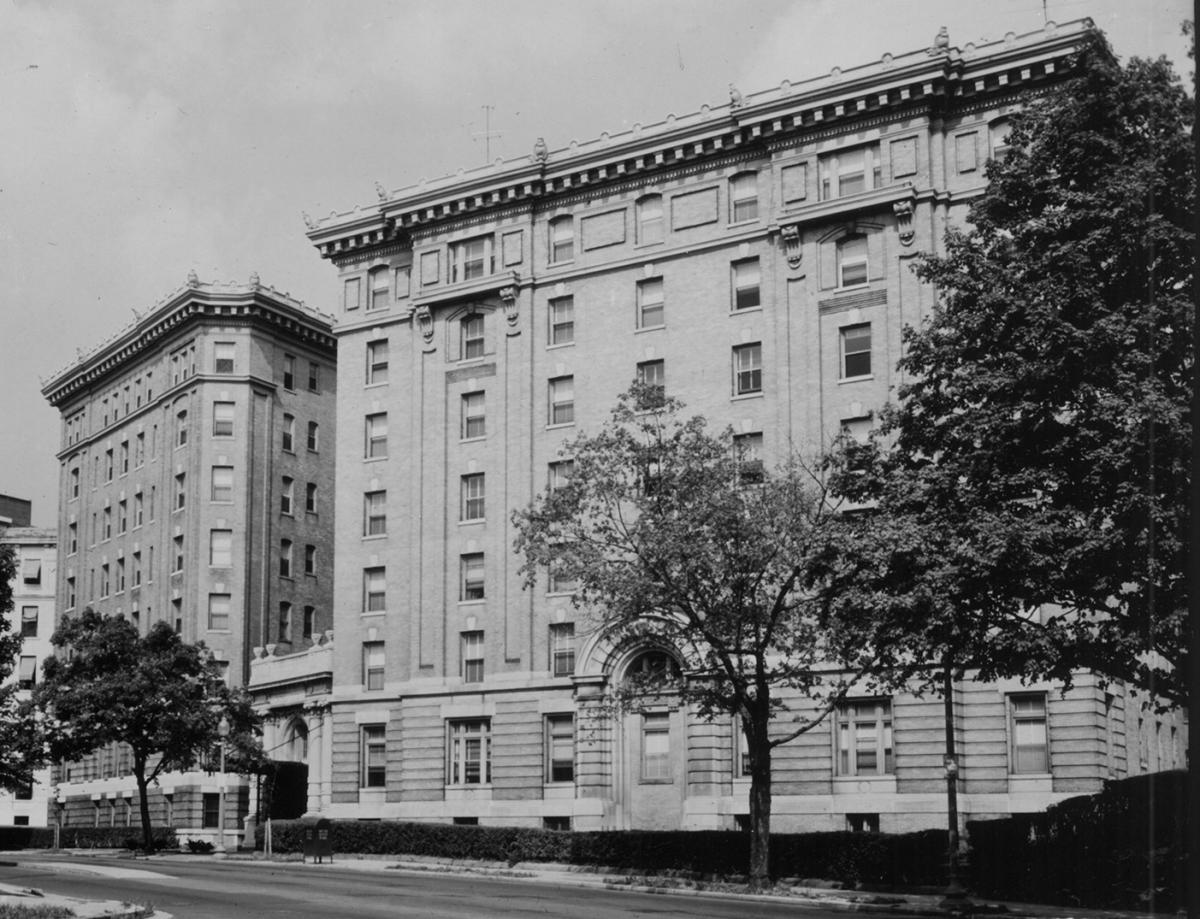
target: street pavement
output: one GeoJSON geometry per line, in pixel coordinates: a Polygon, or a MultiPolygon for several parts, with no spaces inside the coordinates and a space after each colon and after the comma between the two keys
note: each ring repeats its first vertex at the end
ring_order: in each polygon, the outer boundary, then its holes
{"type": "MultiPolygon", "coordinates": [[[[568,916],[574,919],[615,919],[627,917],[714,919],[836,916],[848,912],[889,913],[899,916],[941,916],[940,897],[880,894],[795,887],[755,896],[734,885],[678,886],[670,879],[630,877],[626,874],[583,871],[570,866],[456,862],[407,856],[373,857],[338,856],[333,864],[237,857],[167,855],[134,859],[114,853],[29,851],[0,854],[0,904],[8,900],[5,889],[41,888],[48,894],[79,898],[84,903],[69,903],[81,917],[114,915],[121,901],[156,907],[159,919],[226,919],[230,917],[421,917],[425,919],[502,919],[532,916],[568,916]]],[[[1033,917],[1037,919],[1130,919],[1146,914],[1026,905],[983,903],[979,914],[1033,917]]],[[[50,898],[25,898],[25,904],[55,902],[50,898]]]]}

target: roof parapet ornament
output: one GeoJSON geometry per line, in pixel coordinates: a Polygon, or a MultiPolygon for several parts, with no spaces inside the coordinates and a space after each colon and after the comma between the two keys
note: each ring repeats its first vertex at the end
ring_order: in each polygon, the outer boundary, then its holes
{"type": "Polygon", "coordinates": [[[533,153],[534,161],[538,163],[546,163],[549,151],[544,138],[539,136],[534,144],[533,153]]]}
{"type": "Polygon", "coordinates": [[[196,288],[200,286],[200,282],[196,271],[193,269],[188,272],[186,283],[189,288],[196,288]]]}
{"type": "Polygon", "coordinates": [[[931,56],[948,53],[950,45],[948,28],[944,25],[939,28],[932,47],[928,49],[928,54],[931,56]]]}
{"type": "Polygon", "coordinates": [[[249,283],[252,288],[258,288],[261,284],[259,275],[257,271],[253,271],[250,276],[249,283]]]}
{"type": "Polygon", "coordinates": [[[388,192],[381,182],[375,181],[375,190],[378,197],[381,202],[386,202],[389,197],[388,192]]]}
{"type": "Polygon", "coordinates": [[[743,103],[743,95],[732,82],[729,84],[730,106],[732,108],[739,108],[743,103]]]}
{"type": "Polygon", "coordinates": [[[317,227],[317,224],[307,212],[303,211],[300,213],[306,226],[310,231],[317,227]]]}

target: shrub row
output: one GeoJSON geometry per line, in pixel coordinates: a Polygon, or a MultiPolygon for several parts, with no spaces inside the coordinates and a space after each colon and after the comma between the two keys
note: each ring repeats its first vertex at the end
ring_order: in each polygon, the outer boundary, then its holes
{"type": "MultiPolygon", "coordinates": [[[[141,829],[134,827],[68,827],[61,829],[60,844],[66,848],[140,848],[143,839],[141,829]]],[[[4,826],[0,829],[0,851],[30,848],[52,848],[54,844],[54,829],[50,827],[34,827],[4,826]]],[[[157,827],[152,829],[156,848],[173,848],[177,846],[175,829],[157,827]]]]}
{"type": "MultiPolygon", "coordinates": [[[[330,837],[334,853],[434,856],[438,858],[517,862],[554,862],[659,873],[680,872],[703,876],[744,875],[749,863],[749,834],[721,831],[645,831],[564,832],[529,828],[472,826],[432,823],[335,820],[330,822],[330,837]]],[[[943,883],[946,839],[944,830],[898,835],[837,832],[772,835],[770,870],[773,878],[796,877],[827,879],[849,885],[917,886],[943,883]]],[[[272,821],[273,850],[280,853],[303,851],[303,821],[272,821]]],[[[261,848],[262,828],[258,828],[258,843],[261,848]]]]}
{"type": "Polygon", "coordinates": [[[1022,814],[1000,820],[968,822],[973,886],[981,894],[1016,900],[1098,908],[1172,911],[1185,905],[1186,859],[1187,772],[1179,771],[1145,775],[1109,783],[1101,793],[1068,799],[1038,814],[1022,814]]]}

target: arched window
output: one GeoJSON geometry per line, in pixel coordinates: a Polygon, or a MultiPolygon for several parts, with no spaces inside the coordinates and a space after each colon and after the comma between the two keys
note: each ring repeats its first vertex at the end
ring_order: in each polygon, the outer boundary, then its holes
{"type": "Polygon", "coordinates": [[[661,649],[648,649],[635,656],[625,670],[624,679],[649,682],[672,681],[680,677],[680,669],[678,663],[672,655],[661,649]]]}
{"type": "Polygon", "coordinates": [[[868,244],[866,235],[856,233],[843,237],[837,244],[837,267],[838,287],[848,287],[866,284],[868,280],[868,244]]]}
{"type": "Polygon", "coordinates": [[[664,237],[664,229],[662,196],[657,194],[650,194],[639,199],[636,204],[637,224],[637,243],[643,245],[663,242],[664,237]]]}
{"type": "Polygon", "coordinates": [[[369,277],[369,304],[368,308],[373,310],[386,308],[389,304],[389,292],[390,270],[387,266],[381,266],[371,271],[369,277]]]}

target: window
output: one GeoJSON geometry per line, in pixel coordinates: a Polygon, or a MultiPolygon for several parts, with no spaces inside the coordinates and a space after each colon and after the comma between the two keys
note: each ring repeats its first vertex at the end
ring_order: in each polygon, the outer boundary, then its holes
{"type": "Polygon", "coordinates": [[[394,272],[394,278],[396,297],[398,299],[403,299],[408,297],[410,293],[411,271],[409,266],[396,268],[394,272]]]}
{"type": "Polygon", "coordinates": [[[553,218],[549,223],[549,245],[550,263],[558,263],[572,260],[574,252],[573,227],[573,219],[569,214],[553,218]]]}
{"type": "Polygon", "coordinates": [[[389,356],[389,350],[388,339],[377,339],[367,343],[366,370],[366,383],[369,385],[387,382],[388,378],[389,356]]]}
{"type": "Polygon", "coordinates": [[[819,164],[821,192],[822,201],[843,197],[879,187],[881,183],[880,159],[878,149],[872,146],[840,151],[821,157],[819,164]]]}
{"type": "Polygon", "coordinates": [[[128,524],[127,501],[123,499],[118,502],[118,533],[123,534],[127,532],[128,524]]]}
{"type": "Polygon", "coordinates": [[[638,383],[654,387],[660,397],[665,393],[665,360],[652,360],[638,363],[636,369],[636,378],[638,383]]]}
{"type": "Polygon", "coordinates": [[[490,783],[490,722],[487,718],[462,721],[451,721],[448,725],[447,784],[455,785],[482,784],[490,783]]]}
{"type": "MultiPolygon", "coordinates": [[[[184,410],[177,413],[176,418],[176,446],[181,447],[186,445],[188,440],[187,411],[184,410]]],[[[111,450],[109,454],[111,458],[111,450]]]]}
{"type": "Polygon", "coordinates": [[[764,475],[764,467],[762,457],[762,432],[757,432],[737,435],[733,437],[733,442],[735,457],[738,464],[738,472],[739,482],[743,484],[755,484],[763,481],[764,475]]]}
{"type": "Polygon", "coordinates": [[[464,682],[482,682],[484,678],[484,633],[480,630],[461,632],[460,637],[461,676],[464,682]]]}
{"type": "Polygon", "coordinates": [[[742,395],[757,393],[762,391],[762,354],[761,343],[753,343],[733,347],[734,395],[742,395]]]}
{"type": "Polygon", "coordinates": [[[838,706],[835,725],[837,757],[836,767],[838,775],[845,776],[891,775],[894,771],[893,756],[891,704],[889,700],[872,700],[848,701],[838,706]]]}
{"type": "Polygon", "coordinates": [[[76,580],[73,576],[66,579],[67,588],[66,609],[73,609],[76,604],[76,580]]]}
{"type": "Polygon", "coordinates": [[[76,522],[68,523],[68,555],[76,554],[78,547],[78,525],[76,522]]]}
{"type": "Polygon", "coordinates": [[[462,419],[461,423],[462,433],[462,439],[466,440],[483,437],[486,433],[485,404],[485,395],[482,391],[463,394],[461,403],[462,419]]]}
{"type": "Polygon", "coordinates": [[[39,612],[37,606],[23,606],[21,613],[21,629],[20,633],[23,638],[27,638],[36,637],[38,632],[38,624],[39,612]]]}
{"type": "Polygon", "coordinates": [[[77,499],[80,493],[80,470],[77,466],[70,469],[70,498],[77,499]]]}
{"type": "Polygon", "coordinates": [[[184,508],[186,504],[186,473],[180,473],[175,476],[175,510],[180,510],[184,508]]]}
{"type": "Polygon", "coordinates": [[[292,515],[293,511],[293,503],[294,481],[291,477],[285,476],[282,479],[280,495],[280,510],[282,514],[288,515],[292,515]]]}
{"type": "Polygon", "coordinates": [[[213,466],[211,472],[211,500],[215,502],[231,502],[233,498],[233,466],[213,466]]]}
{"type": "Polygon", "coordinates": [[[568,344],[574,342],[574,318],[573,297],[568,296],[549,300],[549,344],[553,346],[568,344]]]}
{"type": "Polygon", "coordinates": [[[125,561],[123,557],[116,560],[116,592],[121,593],[125,591],[126,587],[125,561]]]}
{"type": "Polygon", "coordinates": [[[316,575],[316,547],[310,543],[305,546],[304,567],[304,571],[306,575],[316,575]]]}
{"type": "Polygon", "coordinates": [[[472,521],[485,519],[485,481],[483,473],[475,473],[462,476],[460,482],[460,521],[472,521]]]}
{"type": "Polygon", "coordinates": [[[664,222],[662,196],[656,194],[645,196],[638,200],[636,207],[637,243],[643,245],[663,242],[664,237],[664,222]]]}
{"type": "Polygon", "coordinates": [[[545,745],[546,753],[545,774],[547,782],[572,782],[574,778],[574,720],[572,714],[561,714],[546,716],[546,734],[545,745]]]}
{"type": "Polygon", "coordinates": [[[641,739],[642,743],[641,776],[643,782],[671,782],[670,734],[669,713],[647,713],[642,714],[642,724],[641,739]]]}
{"type": "Polygon", "coordinates": [[[384,689],[385,663],[385,646],[383,642],[377,641],[363,642],[363,687],[368,690],[380,690],[384,689]]]}
{"type": "Polygon", "coordinates": [[[460,331],[460,360],[470,360],[484,357],[484,316],[478,313],[474,313],[462,318],[459,323],[460,331]]]}
{"type": "Polygon", "coordinates": [[[288,602],[279,602],[278,639],[281,642],[291,642],[292,615],[292,604],[288,602]]]}
{"type": "Polygon", "coordinates": [[[231,567],[233,562],[232,555],[232,545],[233,531],[228,529],[212,529],[210,533],[210,554],[209,565],[215,567],[231,567]]]}
{"type": "Polygon", "coordinates": [[[283,385],[286,390],[294,390],[294,380],[295,360],[294,356],[285,354],[283,358],[282,367],[283,385]]]}
{"type": "Polygon", "coordinates": [[[575,668],[574,624],[570,623],[553,623],[549,628],[550,660],[552,674],[557,677],[573,675],[575,668]]]}
{"type": "Polygon", "coordinates": [[[376,413],[365,416],[365,457],[369,459],[387,456],[387,413],[376,413]]]}
{"type": "Polygon", "coordinates": [[[202,828],[208,828],[215,829],[220,827],[220,793],[203,793],[202,798],[202,828]]]}
{"type": "Polygon", "coordinates": [[[316,453],[319,449],[319,426],[317,422],[310,420],[307,424],[307,440],[306,445],[308,450],[316,453]]]}
{"type": "Polygon", "coordinates": [[[213,403],[213,411],[212,430],[213,436],[220,437],[232,436],[234,432],[234,402],[218,401],[213,403]]]}
{"type": "Polygon", "coordinates": [[[120,474],[123,475],[127,474],[129,470],[129,465],[130,453],[128,441],[122,441],[120,445],[120,474]]]}
{"type": "Polygon", "coordinates": [[[132,563],[132,586],[139,587],[142,582],[142,574],[141,551],[135,551],[132,554],[133,565],[132,563]]]}
{"type": "Polygon", "coordinates": [[[305,491],[305,509],[306,513],[317,513],[317,484],[311,482],[306,484],[305,491]]]}
{"type": "Polygon", "coordinates": [[[547,575],[547,593],[570,593],[576,590],[578,585],[577,580],[565,572],[560,560],[556,554],[549,560],[547,575]]]}
{"type": "Polygon", "coordinates": [[[292,577],[292,558],[293,544],[291,540],[287,539],[281,539],[279,553],[279,575],[282,577],[292,577]]]}
{"type": "Polygon", "coordinates": [[[184,537],[181,535],[173,537],[174,560],[173,563],[172,573],[179,573],[183,571],[184,563],[184,537]]]}
{"type": "Polygon", "coordinates": [[[384,535],[387,531],[386,504],[386,491],[374,491],[364,493],[363,536],[370,536],[384,535]]]}
{"type": "Polygon", "coordinates": [[[384,566],[364,569],[363,580],[364,585],[363,590],[363,608],[365,612],[380,612],[386,610],[386,583],[384,566]]]}
{"type": "Polygon", "coordinates": [[[343,303],[343,307],[345,311],[357,310],[361,303],[361,278],[348,279],[344,282],[343,303]]]}
{"type": "Polygon", "coordinates": [[[738,222],[756,219],[758,215],[758,204],[757,173],[748,172],[736,175],[731,178],[729,183],[730,205],[730,222],[738,222]]]}
{"type": "Polygon", "coordinates": [[[847,831],[857,833],[875,833],[879,832],[879,813],[846,813],[846,825],[847,831]]]}
{"type": "MultiPolygon", "coordinates": [[[[114,454],[112,449],[105,450],[105,482],[111,482],[114,474],[114,454]]],[[[186,428],[184,428],[183,440],[186,441],[186,428]]],[[[186,413],[183,413],[184,418],[186,418],[186,413]]]]}
{"type": "Polygon", "coordinates": [[[214,631],[225,631],[230,629],[231,594],[210,594],[208,600],[208,629],[214,631]]]}
{"type": "Polygon", "coordinates": [[[294,452],[295,424],[295,419],[293,415],[284,413],[282,423],[282,449],[286,452],[294,452]]]}
{"type": "Polygon", "coordinates": [[[469,553],[461,556],[460,563],[461,582],[460,587],[460,601],[476,601],[485,599],[484,560],[484,553],[469,553]]]}
{"type": "Polygon", "coordinates": [[[386,727],[382,725],[364,725],[361,730],[361,761],[362,765],[361,784],[363,788],[386,788],[386,727]]]}
{"type": "Polygon", "coordinates": [[[312,639],[315,627],[315,608],[312,606],[305,606],[303,614],[303,631],[302,635],[304,639],[312,639]]]}
{"type": "Polygon", "coordinates": [[[836,248],[838,283],[840,287],[851,287],[866,284],[868,280],[868,247],[866,235],[861,234],[853,234],[838,240],[836,248]]]}
{"type": "Polygon", "coordinates": [[[573,470],[573,460],[560,460],[548,464],[548,492],[553,493],[565,487],[569,481],[573,470]]]}
{"type": "Polygon", "coordinates": [[[550,425],[569,424],[574,423],[575,417],[574,409],[573,376],[565,376],[549,380],[549,421],[550,425]]]}
{"type": "Polygon", "coordinates": [[[756,308],[761,305],[760,284],[761,275],[759,259],[755,257],[734,262],[732,266],[733,310],[740,310],[756,308]]]}
{"type": "Polygon", "coordinates": [[[639,329],[659,327],[664,325],[664,299],[663,282],[661,278],[653,278],[637,283],[637,325],[639,329]]]}
{"type": "Polygon", "coordinates": [[[235,344],[231,342],[219,342],[214,344],[214,372],[218,374],[232,374],[235,370],[235,344]]]}
{"type": "Polygon", "coordinates": [[[1011,768],[1013,773],[1025,773],[1044,774],[1050,772],[1048,756],[1046,702],[1044,693],[1008,696],[1010,719],[1011,753],[1011,768]]]}
{"type": "Polygon", "coordinates": [[[843,379],[865,376],[871,375],[871,330],[870,323],[844,327],[840,331],[843,379]]]}
{"type": "Polygon", "coordinates": [[[101,598],[109,596],[111,587],[110,580],[110,566],[106,563],[101,565],[100,594],[101,598]]]}
{"type": "Polygon", "coordinates": [[[145,432],[140,432],[136,435],[135,442],[135,466],[140,467],[144,464],[145,456],[145,432]]]}
{"type": "Polygon", "coordinates": [[[368,309],[375,310],[386,308],[389,304],[389,276],[390,272],[388,267],[384,266],[372,270],[369,275],[370,295],[368,309]]]}
{"type": "Polygon", "coordinates": [[[453,243],[450,247],[450,282],[453,283],[483,277],[494,273],[494,255],[491,235],[453,243]]]}

